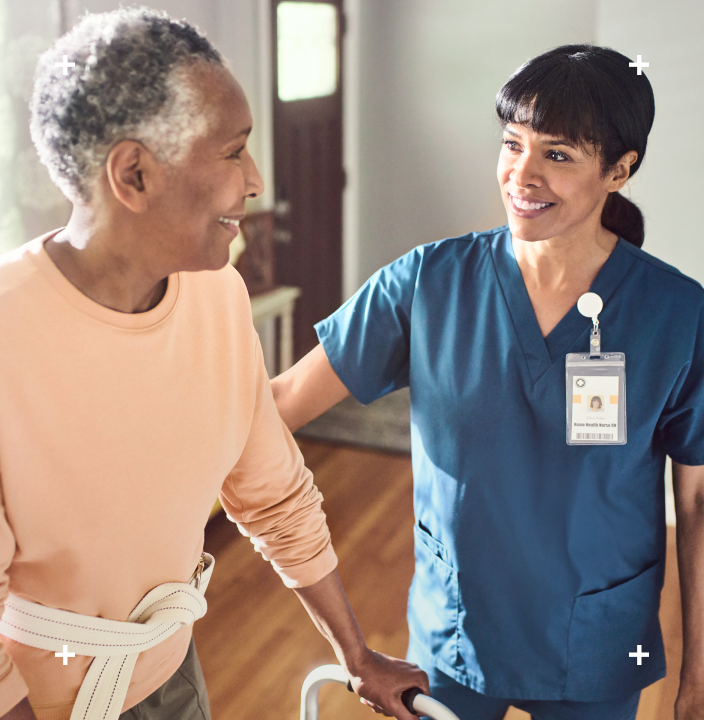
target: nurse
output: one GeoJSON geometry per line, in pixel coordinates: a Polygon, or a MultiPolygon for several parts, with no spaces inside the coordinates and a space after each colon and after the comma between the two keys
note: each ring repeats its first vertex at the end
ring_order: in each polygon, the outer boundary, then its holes
{"type": "Polygon", "coordinates": [[[503,130],[497,173],[508,225],[420,246],[376,273],[334,314],[316,326],[321,345],[271,384],[283,419],[294,430],[351,393],[363,404],[410,385],[414,489],[416,570],[409,597],[410,657],[429,673],[433,694],[465,720],[500,720],[510,705],[526,710],[536,720],[634,720],[641,689],[666,675],[658,613],[665,558],[664,468],[667,454],[673,459],[684,626],[684,652],[677,720],[704,719],[704,291],[698,283],[640,249],[644,239],[643,215],[619,192],[641,164],[655,113],[650,82],[613,49],[579,45],[559,47],[527,62],[500,88],[495,105],[503,130]],[[566,355],[589,352],[593,320],[579,313],[577,300],[590,291],[604,302],[598,318],[602,350],[625,354],[627,397],[596,392],[624,414],[625,444],[600,440],[583,445],[566,442],[566,411],[577,397],[566,391],[566,355]]]}

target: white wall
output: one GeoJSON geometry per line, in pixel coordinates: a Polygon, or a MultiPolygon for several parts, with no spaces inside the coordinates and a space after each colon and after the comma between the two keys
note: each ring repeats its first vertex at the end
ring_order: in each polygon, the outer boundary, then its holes
{"type": "Polygon", "coordinates": [[[474,230],[488,229],[506,222],[495,174],[501,136],[494,109],[495,94],[511,73],[526,59],[557,45],[595,40],[596,0],[535,0],[529,3],[510,0],[487,2],[460,0],[361,0],[360,137],[360,208],[358,284],[364,281],[372,272],[419,244],[474,230]]]}
{"type": "Polygon", "coordinates": [[[704,3],[698,0],[663,3],[658,0],[539,0],[529,3],[507,0],[492,3],[458,0],[354,0],[359,7],[359,216],[358,240],[346,254],[357,266],[346,271],[348,294],[378,268],[418,244],[467,231],[484,229],[506,222],[495,178],[499,136],[493,109],[494,95],[506,78],[524,60],[554,46],[574,42],[592,42],[610,46],[632,57],[642,54],[656,96],[656,116],[645,161],[628,189],[646,217],[646,249],[704,283],[704,240],[695,228],[698,185],[694,176],[704,164],[704,146],[695,131],[704,110],[704,64],[700,61],[704,32],[704,3]]]}
{"type": "Polygon", "coordinates": [[[699,214],[702,204],[701,169],[704,165],[704,143],[701,139],[701,119],[704,114],[704,64],[701,57],[704,44],[704,4],[699,0],[679,0],[665,4],[659,0],[598,0],[596,41],[634,58],[639,54],[651,65],[645,71],[654,89],[656,112],[644,162],[631,183],[631,197],[640,207],[646,219],[646,237],[644,249],[704,283],[704,234],[699,214]]]}

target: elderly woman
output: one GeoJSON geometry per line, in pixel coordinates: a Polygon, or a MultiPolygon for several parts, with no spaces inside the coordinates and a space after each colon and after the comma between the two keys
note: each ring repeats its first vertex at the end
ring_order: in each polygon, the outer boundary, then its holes
{"type": "Polygon", "coordinates": [[[253,122],[245,96],[215,48],[192,27],[147,9],[124,10],[86,17],[40,58],[32,104],[32,137],[51,176],[74,205],[69,223],[0,258],[0,457],[3,509],[0,519],[0,600],[5,604],[0,627],[0,714],[4,718],[113,720],[120,715],[141,720],[209,718],[207,695],[191,636],[191,623],[205,612],[204,591],[212,571],[213,558],[203,551],[204,527],[218,493],[229,516],[297,594],[323,633],[329,638],[355,689],[375,708],[412,720],[400,701],[401,691],[416,684],[428,690],[426,674],[409,664],[368,650],[340,583],[319,493],[295,443],[276,412],[243,281],[228,263],[230,244],[245,213],[245,201],[262,192],[262,181],[246,145],[253,122]],[[75,65],[64,77],[59,66],[64,56],[75,65]]]}
{"type": "Polygon", "coordinates": [[[321,345],[272,383],[279,412],[294,430],[350,393],[365,404],[403,386],[410,386],[414,483],[416,571],[409,597],[410,657],[430,674],[432,693],[466,720],[499,720],[511,705],[527,710],[535,720],[633,720],[641,689],[666,674],[658,612],[665,562],[664,468],[667,454],[673,459],[684,620],[684,656],[677,720],[704,719],[704,292],[699,284],[640,249],[645,231],[640,211],[618,192],[641,165],[654,115],[652,86],[615,50],[589,46],[563,46],[526,62],[500,89],[495,106],[503,129],[497,175],[509,225],[418,247],[369,278],[353,298],[317,327],[321,345]],[[604,353],[596,356],[589,371],[606,372],[625,356],[628,387],[638,388],[628,401],[616,391],[608,399],[614,413],[623,410],[623,441],[617,433],[584,433],[587,442],[566,441],[566,412],[587,398],[566,386],[566,358],[571,352],[588,363],[595,322],[579,313],[576,301],[590,290],[603,301],[599,327],[604,353]],[[470,407],[492,408],[478,419],[470,407]]]}

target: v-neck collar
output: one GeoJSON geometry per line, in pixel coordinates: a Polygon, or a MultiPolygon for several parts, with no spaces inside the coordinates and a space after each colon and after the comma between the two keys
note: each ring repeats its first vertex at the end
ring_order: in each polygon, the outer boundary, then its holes
{"type": "MultiPolygon", "coordinates": [[[[533,382],[537,381],[553,363],[560,359],[575,346],[581,335],[585,334],[584,350],[587,349],[586,334],[591,327],[591,319],[581,316],[575,303],[544,339],[512,247],[509,227],[497,234],[491,243],[493,261],[502,291],[533,382]]],[[[619,237],[618,242],[593,281],[589,291],[599,294],[606,308],[611,297],[635,261],[635,257],[624,247],[626,241],[619,237]]]]}

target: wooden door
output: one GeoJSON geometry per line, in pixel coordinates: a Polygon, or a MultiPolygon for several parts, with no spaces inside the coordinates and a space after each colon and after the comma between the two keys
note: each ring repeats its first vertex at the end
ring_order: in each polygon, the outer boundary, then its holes
{"type": "Polygon", "coordinates": [[[303,291],[297,302],[294,320],[294,352],[296,361],[318,343],[313,324],[332,313],[342,302],[342,195],[344,184],[342,157],[342,63],[341,41],[343,30],[342,0],[317,0],[305,2],[272,0],[274,64],[274,169],[276,230],[274,235],[276,279],[279,284],[297,286],[303,291]],[[312,48],[306,43],[321,44],[312,48]]]}

